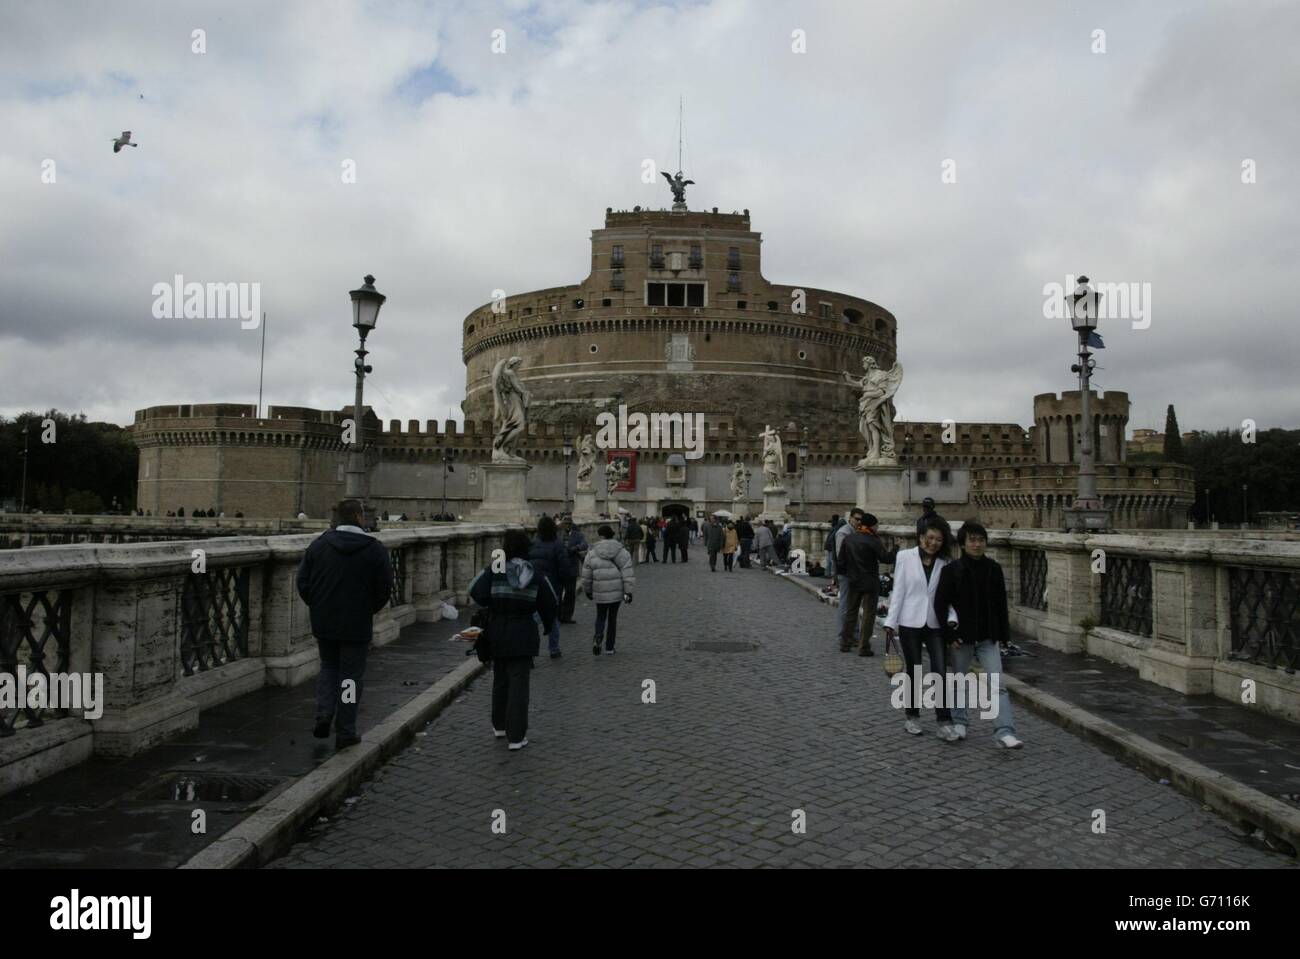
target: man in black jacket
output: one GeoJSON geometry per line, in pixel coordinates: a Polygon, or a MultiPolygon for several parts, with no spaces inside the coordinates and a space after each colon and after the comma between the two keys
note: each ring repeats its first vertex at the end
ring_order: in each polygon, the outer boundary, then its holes
{"type": "MultiPolygon", "coordinates": [[[[960,528],[957,538],[963,552],[961,559],[944,566],[935,595],[934,610],[939,623],[945,628],[950,642],[947,669],[954,674],[968,677],[972,658],[979,658],[991,690],[995,684],[998,691],[997,710],[990,715],[995,724],[995,739],[1004,747],[1014,749],[1024,745],[1016,736],[1009,694],[1001,681],[1002,668],[999,644],[1008,641],[1010,633],[1007,595],[1003,571],[997,562],[986,555],[987,531],[977,522],[968,519],[960,528]]],[[[953,728],[960,740],[967,736],[968,711],[966,703],[952,709],[953,728]]],[[[956,683],[950,687],[967,698],[968,685],[956,683]]]]}
{"type": "Polygon", "coordinates": [[[716,571],[717,557],[724,545],[725,535],[721,524],[716,516],[710,516],[706,521],[704,529],[704,543],[708,556],[710,571],[716,571]]]}
{"type": "Polygon", "coordinates": [[[877,519],[873,514],[864,513],[856,527],[841,542],[836,559],[837,572],[847,581],[847,590],[839,596],[844,611],[841,623],[840,650],[847,653],[851,650],[860,612],[862,617],[859,656],[874,656],[870,643],[874,629],[879,598],[879,568],[881,563],[894,564],[899,547],[887,551],[876,533],[877,519]]]}
{"type": "Polygon", "coordinates": [[[327,738],[333,724],[338,749],[359,743],[356,727],[362,679],[371,638],[373,617],[389,602],[394,578],[388,551],[378,540],[363,531],[364,511],[360,501],[351,498],[340,503],[337,509],[338,525],[315,539],[305,552],[295,578],[298,593],[310,609],[312,632],[317,640],[321,664],[317,687],[314,737],[327,738]]]}
{"type": "Polygon", "coordinates": [[[751,551],[755,534],[752,526],[745,517],[741,517],[737,524],[737,530],[740,548],[739,568],[750,568],[749,556],[751,551]]]}

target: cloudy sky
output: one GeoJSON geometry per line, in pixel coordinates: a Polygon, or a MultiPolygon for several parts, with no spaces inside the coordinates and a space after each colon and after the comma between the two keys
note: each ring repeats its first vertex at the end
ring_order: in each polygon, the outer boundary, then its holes
{"type": "Polygon", "coordinates": [[[1105,320],[1097,384],[1132,394],[1132,426],[1163,427],[1165,403],[1175,403],[1183,429],[1228,427],[1250,417],[1262,426],[1300,427],[1300,336],[1294,299],[1300,215],[1300,5],[1268,2],[771,2],[354,2],[119,2],[4,3],[0,20],[0,415],[51,407],[125,424],[139,407],[178,402],[256,402],[260,335],[234,319],[154,318],[154,283],[186,280],[259,283],[267,315],[266,402],[336,408],[352,400],[349,290],[369,271],[388,298],[374,336],[367,395],[382,418],[457,419],[464,389],[459,322],[498,287],[513,293],[578,281],[588,273],[590,236],[608,206],[667,205],[665,184],[640,182],[643,159],[674,168],[678,96],[685,97],[686,161],[692,208],[751,209],[768,279],[863,295],[896,313],[906,379],[898,398],[902,418],[1030,422],[1033,393],[1070,388],[1071,337],[1066,322],[1043,317],[1043,287],[1077,272],[1150,290],[1150,321],[1105,320]],[[128,128],[140,147],[113,154],[110,140],[128,128]],[[943,183],[944,160],[955,161],[956,182],[943,183]],[[342,182],[345,161],[355,162],[355,183],[342,182]]]}

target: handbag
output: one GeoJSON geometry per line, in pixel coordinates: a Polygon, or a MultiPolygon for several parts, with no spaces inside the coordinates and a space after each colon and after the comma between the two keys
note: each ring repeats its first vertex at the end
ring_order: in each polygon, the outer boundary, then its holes
{"type": "Polygon", "coordinates": [[[903,657],[898,653],[895,640],[886,635],[885,654],[883,661],[884,671],[891,677],[904,671],[905,665],[903,657]]]}

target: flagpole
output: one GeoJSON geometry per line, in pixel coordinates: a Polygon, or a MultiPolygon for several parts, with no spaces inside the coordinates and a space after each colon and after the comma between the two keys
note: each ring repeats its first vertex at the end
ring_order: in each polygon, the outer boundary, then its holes
{"type": "Polygon", "coordinates": [[[264,367],[266,332],[266,313],[263,311],[262,318],[261,357],[259,368],[259,388],[258,401],[256,413],[256,418],[261,418],[263,391],[264,367]]]}

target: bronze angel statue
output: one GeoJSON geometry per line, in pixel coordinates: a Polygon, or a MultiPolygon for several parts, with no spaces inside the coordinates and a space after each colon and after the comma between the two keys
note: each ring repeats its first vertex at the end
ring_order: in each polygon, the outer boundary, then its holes
{"type": "Polygon", "coordinates": [[[685,188],[689,185],[694,185],[694,180],[683,179],[683,173],[679,170],[675,176],[670,176],[667,172],[661,171],[661,175],[663,175],[668,182],[673,193],[675,203],[685,204],[685,188]]]}

